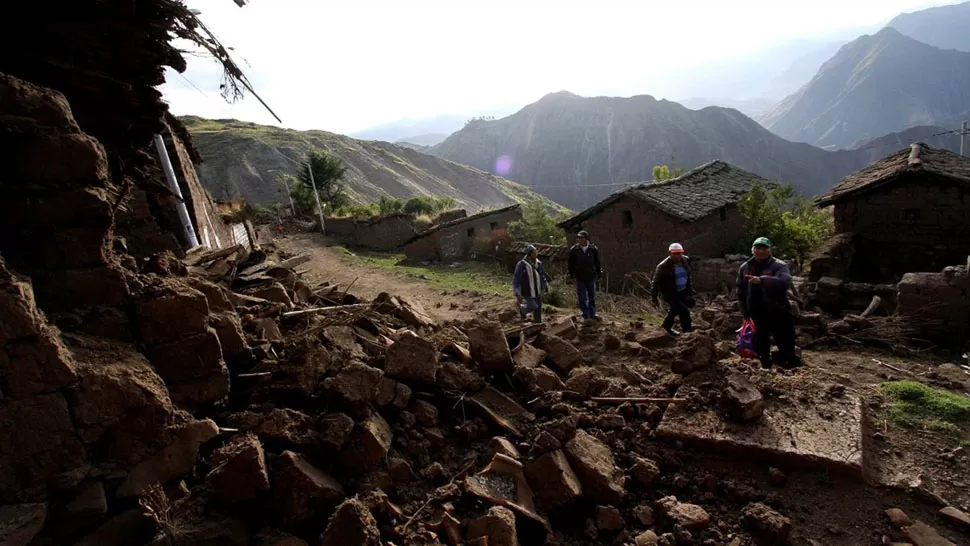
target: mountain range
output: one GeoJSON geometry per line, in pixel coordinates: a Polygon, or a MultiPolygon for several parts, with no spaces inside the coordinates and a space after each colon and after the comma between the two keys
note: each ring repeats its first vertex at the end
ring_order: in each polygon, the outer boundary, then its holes
{"type": "Polygon", "coordinates": [[[363,141],[323,131],[298,131],[232,120],[208,120],[193,116],[179,117],[189,131],[193,142],[204,161],[197,167],[200,178],[213,197],[220,200],[244,199],[248,202],[264,204],[285,203],[287,199],[284,187],[276,178],[281,174],[295,174],[299,161],[312,149],[327,151],[339,157],[347,168],[344,180],[351,198],[360,203],[376,202],[383,196],[406,198],[421,195],[453,197],[470,212],[512,204],[539,200],[552,209],[562,208],[525,187],[484,171],[418,152],[410,148],[385,142],[363,141]]]}
{"type": "Polygon", "coordinates": [[[508,117],[493,121],[474,121],[429,150],[432,154],[481,169],[496,172],[531,187],[541,194],[570,208],[582,209],[628,184],[652,179],[652,166],[666,164],[671,167],[691,168],[716,158],[769,178],[790,182],[806,193],[813,194],[829,188],[843,176],[865,165],[861,154],[849,152],[827,152],[813,146],[786,141],[736,110],[717,107],[691,110],[677,103],[644,95],[628,98],[583,98],[565,91],[549,95],[508,117]]]}
{"type": "Polygon", "coordinates": [[[892,27],[887,27],[873,35],[863,36],[839,49],[838,53],[824,64],[812,80],[795,93],[786,98],[760,120],[765,127],[787,139],[827,148],[847,148],[861,139],[870,139],[918,125],[954,126],[956,120],[970,112],[970,53],[937,48],[904,35],[892,27]]]}
{"type": "Polygon", "coordinates": [[[962,3],[925,9],[917,12],[900,14],[889,22],[888,26],[893,27],[903,34],[924,43],[943,49],[954,49],[962,51],[970,51],[970,1],[962,3]]]}

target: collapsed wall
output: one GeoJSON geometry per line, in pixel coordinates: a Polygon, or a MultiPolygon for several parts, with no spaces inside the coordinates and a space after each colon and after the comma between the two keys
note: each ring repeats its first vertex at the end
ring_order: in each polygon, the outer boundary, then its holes
{"type": "Polygon", "coordinates": [[[970,276],[966,267],[960,266],[951,266],[938,273],[906,273],[898,284],[898,315],[906,319],[913,329],[926,339],[959,349],[970,339],[970,276]]]}

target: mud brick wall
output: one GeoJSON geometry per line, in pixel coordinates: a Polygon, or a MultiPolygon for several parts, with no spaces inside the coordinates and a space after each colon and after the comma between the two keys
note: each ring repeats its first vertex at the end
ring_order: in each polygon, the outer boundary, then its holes
{"type": "Polygon", "coordinates": [[[854,262],[869,263],[872,269],[884,268],[897,275],[910,272],[935,272],[950,264],[963,263],[970,252],[970,208],[966,205],[970,196],[970,190],[927,173],[906,173],[893,183],[853,199],[849,198],[835,205],[835,221],[838,232],[856,234],[854,262]]]}
{"type": "MultiPolygon", "coordinates": [[[[600,248],[604,271],[604,286],[613,291],[621,290],[625,276],[634,272],[652,273],[657,264],[668,255],[667,249],[670,243],[679,242],[684,245],[687,254],[696,259],[717,258],[735,248],[743,233],[743,218],[735,206],[731,205],[693,223],[683,222],[638,199],[628,197],[617,201],[583,222],[583,228],[589,232],[592,241],[600,248]],[[624,222],[628,211],[632,217],[632,223],[624,222]]],[[[571,239],[576,233],[568,233],[571,239]]]]}
{"type": "Polygon", "coordinates": [[[326,230],[327,234],[346,239],[352,240],[356,229],[356,220],[350,216],[345,218],[326,218],[325,221],[326,230]]]}
{"type": "Polygon", "coordinates": [[[692,264],[692,281],[694,289],[698,292],[711,293],[724,293],[734,296],[736,289],[737,275],[743,261],[733,260],[722,258],[712,258],[708,259],[696,259],[692,264]]]}
{"type": "Polygon", "coordinates": [[[917,329],[925,339],[936,341],[944,345],[959,348],[970,339],[970,280],[965,266],[951,266],[938,273],[907,273],[897,285],[898,293],[897,315],[908,318],[910,325],[917,329]]]}
{"type": "Polygon", "coordinates": [[[469,256],[477,242],[492,235],[496,231],[506,231],[510,222],[521,219],[521,209],[516,208],[507,211],[475,217],[466,221],[442,227],[412,241],[405,246],[405,253],[409,259],[442,261],[460,259],[469,256]]]}
{"type": "Polygon", "coordinates": [[[358,223],[354,235],[354,241],[357,246],[378,250],[392,250],[398,248],[414,236],[416,232],[413,225],[406,215],[392,215],[387,217],[374,219],[369,221],[358,223]]]}

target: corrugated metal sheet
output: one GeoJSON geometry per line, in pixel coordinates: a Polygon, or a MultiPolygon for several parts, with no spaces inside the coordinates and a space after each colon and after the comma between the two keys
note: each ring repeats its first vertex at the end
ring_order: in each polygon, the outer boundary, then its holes
{"type": "Polygon", "coordinates": [[[231,224],[231,228],[234,244],[241,245],[248,249],[252,248],[245,225],[244,223],[231,224]]]}

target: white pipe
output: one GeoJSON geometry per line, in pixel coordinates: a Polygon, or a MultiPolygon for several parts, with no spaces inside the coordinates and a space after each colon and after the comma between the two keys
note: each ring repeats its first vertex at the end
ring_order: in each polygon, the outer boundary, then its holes
{"type": "Polygon", "coordinates": [[[154,135],[154,141],[169,187],[178,198],[178,202],[176,206],[182,226],[184,235],[189,244],[188,248],[194,248],[199,246],[198,239],[193,227],[175,175],[174,170],[167,152],[164,141],[160,134],[154,135]]]}

